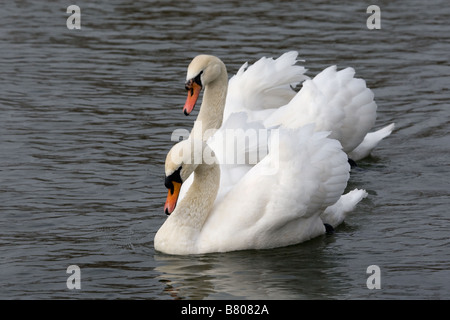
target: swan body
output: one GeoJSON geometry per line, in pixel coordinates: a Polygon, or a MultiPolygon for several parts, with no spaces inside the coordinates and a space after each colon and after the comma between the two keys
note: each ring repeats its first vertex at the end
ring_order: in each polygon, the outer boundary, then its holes
{"type": "MultiPolygon", "coordinates": [[[[362,143],[369,131],[375,123],[377,107],[373,93],[367,86],[363,79],[355,78],[355,70],[349,67],[339,71],[336,66],[330,66],[311,79],[305,75],[306,69],[300,66],[296,65],[298,52],[292,51],[284,54],[277,59],[262,58],[249,67],[246,62],[229,81],[223,120],[224,122],[233,112],[246,112],[250,120],[261,121],[267,128],[280,125],[291,128],[300,127],[304,125],[314,123],[316,131],[331,131],[330,137],[340,141],[345,152],[349,154],[362,143]],[[292,88],[302,84],[301,89],[296,93],[292,88]]],[[[379,141],[389,135],[391,131],[385,130],[386,135],[375,135],[379,140],[368,137],[371,144],[363,148],[364,152],[356,152],[364,158],[375,148],[379,141]]]]}
{"type": "MultiPolygon", "coordinates": [[[[295,129],[280,129],[280,143],[277,150],[271,149],[265,157],[250,169],[230,191],[219,201],[215,201],[220,183],[220,168],[217,162],[209,163],[193,164],[192,152],[183,151],[181,157],[179,150],[191,145],[191,140],[185,140],[173,146],[166,159],[166,176],[169,177],[180,168],[181,181],[185,181],[193,172],[194,180],[185,196],[179,203],[156,234],[154,242],[156,250],[171,254],[193,254],[250,249],[266,249],[299,243],[325,233],[325,228],[322,216],[327,208],[336,203],[340,199],[349,179],[349,167],[346,156],[337,140],[327,138],[328,132],[315,132],[313,125],[295,129]]],[[[338,208],[334,211],[328,208],[328,220],[335,226],[341,222],[349,208],[338,208]]],[[[360,201],[363,197],[352,199],[352,206],[360,201]]],[[[202,148],[204,154],[209,148],[205,142],[202,148]]]]}
{"type": "Polygon", "coordinates": [[[364,80],[354,78],[354,71],[351,67],[337,72],[336,66],[331,66],[321,72],[313,79],[304,81],[301,89],[288,104],[277,109],[263,122],[267,127],[281,124],[287,127],[298,127],[314,122],[317,131],[331,131],[330,137],[340,141],[345,152],[350,152],[363,141],[364,137],[374,124],[376,117],[376,111],[377,107],[373,99],[373,93],[366,86],[364,80]]]}
{"type": "MultiPolygon", "coordinates": [[[[222,61],[215,56],[201,55],[195,57],[189,65],[187,75],[187,84],[196,78],[205,90],[201,107],[191,133],[197,139],[205,140],[215,152],[221,166],[221,185],[218,196],[220,198],[233,187],[236,182],[251,168],[253,164],[223,165],[230,142],[223,140],[228,129],[257,130],[283,127],[296,128],[313,123],[316,131],[331,131],[330,137],[338,140],[342,145],[344,150],[352,160],[356,161],[368,156],[380,141],[391,133],[393,124],[375,133],[368,133],[375,120],[377,107],[373,99],[373,92],[366,87],[365,80],[354,78],[355,71],[350,67],[338,72],[336,66],[329,67],[312,79],[306,76],[304,67],[296,65],[298,53],[292,50],[275,59],[262,58],[250,66],[246,62],[228,82],[226,75],[226,68],[222,61]],[[297,92],[291,89],[301,84],[302,88],[297,92]]],[[[233,151],[244,153],[246,157],[255,153],[261,148],[267,148],[265,141],[258,141],[259,145],[255,146],[249,150],[237,150],[233,151]]],[[[198,93],[193,100],[188,99],[184,109],[192,112],[198,93]]],[[[180,198],[184,196],[193,180],[192,176],[182,187],[180,198]]]]}

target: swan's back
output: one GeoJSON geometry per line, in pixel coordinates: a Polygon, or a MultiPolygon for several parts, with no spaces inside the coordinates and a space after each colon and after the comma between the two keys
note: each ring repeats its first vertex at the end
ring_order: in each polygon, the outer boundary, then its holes
{"type": "Polygon", "coordinates": [[[327,138],[327,133],[314,131],[313,125],[298,129],[280,129],[278,144],[274,144],[266,157],[251,169],[223,199],[220,203],[216,203],[213,211],[206,221],[198,242],[201,250],[205,252],[278,247],[302,242],[325,232],[324,226],[319,215],[329,206],[336,202],[344,191],[349,175],[349,167],[347,158],[338,141],[327,138]]]}
{"type": "Polygon", "coordinates": [[[288,103],[294,97],[296,93],[292,88],[309,78],[303,73],[307,72],[305,68],[296,64],[298,53],[293,51],[284,54],[276,59],[263,57],[249,67],[246,62],[233,77],[229,80],[226,104],[224,111],[224,122],[231,113],[244,111],[249,112],[277,108],[288,103]]]}
{"type": "Polygon", "coordinates": [[[345,152],[350,152],[362,142],[365,136],[375,123],[377,106],[372,91],[366,85],[364,79],[354,78],[355,72],[353,68],[348,68],[338,71],[336,66],[330,66],[321,72],[313,79],[304,81],[301,89],[288,104],[274,111],[263,123],[267,126],[281,125],[291,128],[298,128],[306,124],[315,123],[317,131],[331,131],[330,137],[340,141],[345,152]]]}
{"type": "Polygon", "coordinates": [[[348,68],[338,71],[336,66],[329,66],[310,80],[305,74],[306,70],[303,66],[296,65],[298,52],[292,51],[284,54],[277,59],[267,58],[262,58],[250,66],[246,62],[229,81],[223,121],[226,121],[231,114],[238,112],[245,111],[251,120],[264,121],[264,125],[269,128],[275,126],[282,125],[289,128],[298,128],[307,124],[315,123],[317,131],[331,131],[330,137],[340,141],[345,152],[350,152],[358,146],[375,123],[377,106],[374,100],[374,94],[367,86],[363,79],[355,78],[355,72],[353,68],[348,68]],[[298,93],[291,88],[301,83],[302,87],[298,93]]]}

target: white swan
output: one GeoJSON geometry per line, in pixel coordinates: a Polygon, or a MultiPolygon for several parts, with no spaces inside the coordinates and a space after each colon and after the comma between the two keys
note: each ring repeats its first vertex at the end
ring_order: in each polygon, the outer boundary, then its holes
{"type": "MultiPolygon", "coordinates": [[[[203,100],[193,132],[202,133],[212,128],[219,129],[233,113],[245,112],[249,120],[261,122],[265,127],[282,126],[292,128],[298,128],[306,124],[314,123],[317,131],[331,131],[330,137],[340,141],[345,152],[353,157],[355,161],[367,156],[381,140],[390,134],[394,128],[394,123],[368,135],[368,131],[373,127],[376,117],[377,106],[372,91],[366,87],[365,81],[354,77],[355,71],[351,67],[337,72],[336,66],[329,67],[310,80],[305,74],[306,68],[296,65],[298,53],[293,51],[284,54],[277,59],[262,58],[249,67],[246,62],[233,77],[228,81],[226,68],[222,61],[214,56],[200,55],[193,59],[188,68],[186,86],[190,92],[184,108],[185,114],[189,114],[193,108],[202,88],[204,88],[203,100]],[[297,94],[292,88],[301,83],[302,87],[297,94]],[[203,130],[197,128],[201,125],[203,130]]],[[[207,139],[211,135],[206,135],[202,138],[207,139]]]]}
{"type": "MultiPolygon", "coordinates": [[[[246,62],[228,82],[226,65],[218,58],[208,55],[200,55],[194,58],[188,67],[186,85],[188,96],[183,110],[187,116],[193,109],[202,89],[204,89],[203,99],[198,116],[191,133],[197,139],[207,140],[209,145],[215,152],[221,166],[221,182],[218,199],[228,192],[253,165],[223,165],[226,156],[236,139],[227,141],[223,139],[228,129],[257,130],[261,128],[285,127],[298,128],[304,125],[314,123],[316,131],[331,131],[330,137],[339,140],[345,152],[355,161],[367,156],[380,141],[391,133],[394,123],[373,133],[367,133],[375,121],[377,107],[373,99],[373,94],[362,79],[354,79],[354,70],[349,68],[339,71],[333,66],[326,69],[311,80],[306,76],[304,67],[296,65],[298,53],[293,51],[284,54],[277,59],[262,58],[249,67],[246,62]],[[302,87],[297,94],[292,88],[302,83],[302,87]]],[[[255,146],[244,151],[247,158],[266,146],[265,142],[260,140],[261,146],[255,146]]],[[[193,179],[192,176],[182,187],[180,198],[184,197],[193,179]]],[[[244,150],[232,150],[241,154],[244,150]]]]}
{"type": "Polygon", "coordinates": [[[166,178],[166,185],[169,189],[165,210],[173,211],[158,231],[154,239],[155,250],[170,254],[193,254],[250,249],[264,249],[295,244],[325,233],[326,229],[323,223],[329,223],[334,227],[341,222],[345,216],[366,194],[364,190],[356,190],[344,196],[353,198],[350,207],[343,206],[339,200],[346,186],[349,175],[349,166],[346,155],[337,140],[327,138],[328,132],[314,132],[314,125],[310,125],[295,129],[280,129],[279,143],[278,148],[270,149],[269,153],[257,164],[251,168],[233,188],[219,202],[215,199],[219,188],[220,168],[206,143],[201,141],[202,163],[196,163],[192,145],[199,141],[190,139],[177,143],[167,155],[165,168],[166,178]],[[194,180],[187,193],[177,204],[177,196],[181,185],[194,172],[194,180]],[[210,159],[205,159],[205,155],[209,155],[210,159]]]}

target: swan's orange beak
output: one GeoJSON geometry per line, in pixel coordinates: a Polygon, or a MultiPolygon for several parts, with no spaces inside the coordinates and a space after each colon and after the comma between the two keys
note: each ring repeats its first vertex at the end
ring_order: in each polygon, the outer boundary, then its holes
{"type": "Polygon", "coordinates": [[[181,183],[173,181],[172,182],[172,187],[169,189],[167,198],[165,204],[164,208],[164,212],[168,215],[170,215],[174,210],[176,206],[181,187],[181,183]]]}
{"type": "Polygon", "coordinates": [[[185,115],[189,115],[192,111],[195,106],[197,100],[201,91],[202,87],[195,79],[192,79],[186,82],[186,90],[188,90],[188,95],[187,99],[183,108],[183,111],[185,115]]]}

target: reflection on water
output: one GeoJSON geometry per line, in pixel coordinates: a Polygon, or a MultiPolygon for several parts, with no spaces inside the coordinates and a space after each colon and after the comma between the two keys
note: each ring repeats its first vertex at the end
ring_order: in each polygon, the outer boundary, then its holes
{"type": "Polygon", "coordinates": [[[344,294],[345,275],[338,272],[328,274],[323,270],[331,270],[336,267],[336,262],[328,257],[324,251],[324,247],[332,241],[329,237],[322,237],[300,246],[270,250],[249,251],[213,254],[197,256],[172,256],[160,254],[155,255],[157,266],[155,270],[161,273],[158,280],[166,285],[165,292],[175,299],[303,299],[315,298],[319,299],[327,296],[332,292],[336,297],[344,294]],[[330,285],[324,286],[324,282],[330,285]],[[340,279],[336,283],[335,279],[340,279]]]}
{"type": "Polygon", "coordinates": [[[367,30],[367,2],[293,1],[272,2],[250,1],[130,1],[76,2],[81,9],[81,30],[67,30],[66,23],[68,2],[12,1],[1,5],[0,24],[2,35],[0,42],[0,235],[0,298],[47,298],[258,299],[448,298],[450,290],[448,221],[449,127],[449,37],[447,24],[450,18],[447,2],[397,1],[381,5],[381,30],[367,30]],[[289,50],[298,50],[310,77],[333,63],[340,68],[352,66],[374,91],[379,110],[376,126],[396,122],[396,132],[377,147],[374,156],[362,162],[352,174],[349,189],[366,188],[369,195],[336,233],[295,246],[265,251],[250,251],[183,257],[162,255],[153,250],[153,236],[166,218],[162,208],[166,192],[163,182],[163,161],[171,145],[170,136],[175,128],[191,128],[198,109],[189,117],[183,116],[185,70],[190,60],[199,53],[215,54],[223,59],[231,76],[246,61],[253,62],[263,56],[278,56],[289,50]],[[82,290],[72,292],[66,288],[66,268],[73,263],[81,267],[82,290]],[[373,264],[381,266],[382,290],[368,290],[366,268],[373,264]]]}

